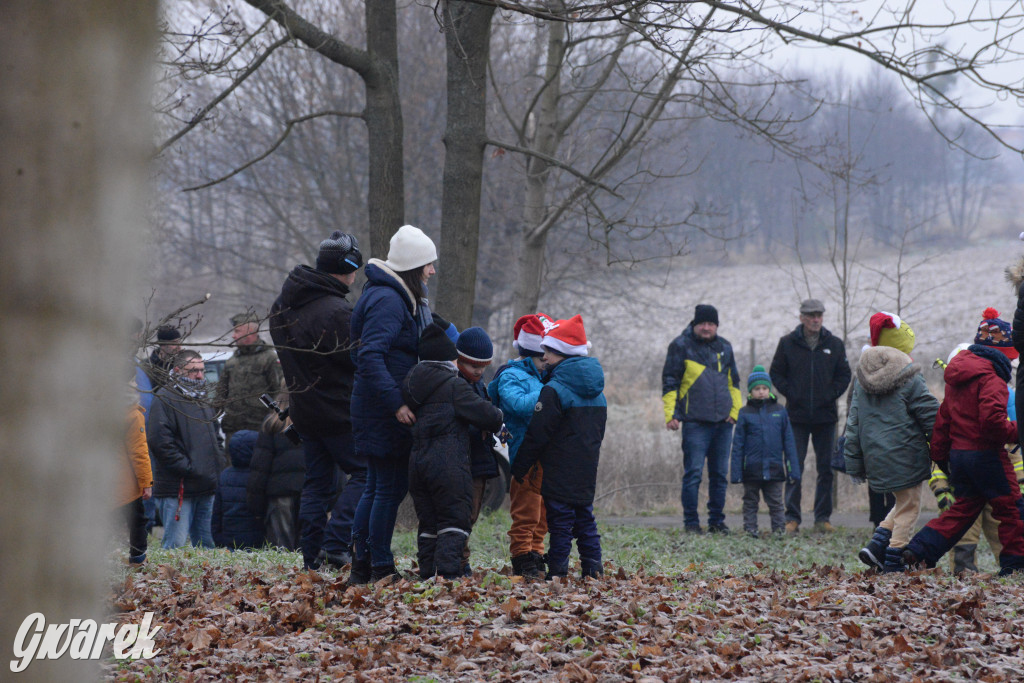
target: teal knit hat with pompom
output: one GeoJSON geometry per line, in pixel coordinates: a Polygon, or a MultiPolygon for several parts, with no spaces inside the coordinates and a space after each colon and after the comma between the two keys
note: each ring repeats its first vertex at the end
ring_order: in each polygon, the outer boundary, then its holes
{"type": "Polygon", "coordinates": [[[748,391],[753,389],[756,386],[762,385],[771,389],[771,380],[769,374],[767,373],[762,365],[756,365],[748,377],[748,391]]]}

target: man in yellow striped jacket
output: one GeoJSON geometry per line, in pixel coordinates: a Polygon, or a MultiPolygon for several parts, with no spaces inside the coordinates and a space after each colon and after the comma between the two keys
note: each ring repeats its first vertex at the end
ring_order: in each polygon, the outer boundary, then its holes
{"type": "Polygon", "coordinates": [[[662,374],[662,395],[667,430],[677,431],[682,428],[682,446],[684,458],[684,473],[681,496],[686,532],[701,533],[698,510],[698,492],[706,460],[709,480],[708,530],[713,533],[727,533],[723,511],[728,479],[728,464],[733,428],[742,404],[739,378],[731,344],[717,334],[719,319],[715,306],[701,304],[696,307],[694,318],[684,331],[670,344],[662,374]]]}

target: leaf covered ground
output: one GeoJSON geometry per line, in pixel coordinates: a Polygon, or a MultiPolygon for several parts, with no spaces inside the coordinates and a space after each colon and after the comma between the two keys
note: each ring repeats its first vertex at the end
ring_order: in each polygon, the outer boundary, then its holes
{"type": "MultiPolygon", "coordinates": [[[[146,611],[156,612],[158,656],[152,660],[108,662],[108,680],[306,680],[405,681],[562,680],[566,681],[661,680],[814,681],[1021,680],[1024,670],[1021,609],[1024,582],[981,574],[960,581],[942,569],[898,576],[865,574],[852,558],[864,535],[863,531],[793,538],[693,537],[674,530],[602,528],[608,577],[599,580],[528,583],[506,576],[500,531],[508,516],[487,518],[474,535],[477,570],[472,580],[401,583],[351,588],[331,572],[302,572],[297,555],[277,552],[151,551],[149,564],[141,571],[116,570],[110,600],[120,622],[138,623],[146,611]]],[[[395,536],[401,566],[408,569],[412,533],[395,536]]]]}

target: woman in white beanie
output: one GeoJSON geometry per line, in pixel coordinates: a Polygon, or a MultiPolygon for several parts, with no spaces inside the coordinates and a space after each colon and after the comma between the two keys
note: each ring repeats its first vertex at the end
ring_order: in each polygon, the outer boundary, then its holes
{"type": "Polygon", "coordinates": [[[427,281],[433,274],[437,253],[433,242],[418,228],[407,225],[400,228],[391,239],[387,261],[369,259],[365,269],[367,282],[353,312],[351,323],[352,340],[358,340],[358,348],[353,351],[356,369],[351,401],[352,424],[356,450],[368,458],[367,482],[353,521],[353,560],[349,583],[356,584],[379,580],[397,574],[391,543],[398,508],[407,493],[409,458],[412,443],[410,427],[415,419],[411,410],[404,404],[401,392],[402,381],[418,360],[419,334],[432,322],[427,297],[427,281]]]}

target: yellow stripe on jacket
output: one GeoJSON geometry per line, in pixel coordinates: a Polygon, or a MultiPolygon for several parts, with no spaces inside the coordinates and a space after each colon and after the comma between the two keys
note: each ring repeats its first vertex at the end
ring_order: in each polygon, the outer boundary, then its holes
{"type": "MultiPolygon", "coordinates": [[[[683,398],[707,366],[688,359],[684,361],[684,371],[682,379],[678,388],[674,391],[669,391],[662,396],[666,424],[674,418],[677,402],[683,398]]],[[[736,408],[736,413],[738,416],[738,408],[736,408]]]]}

